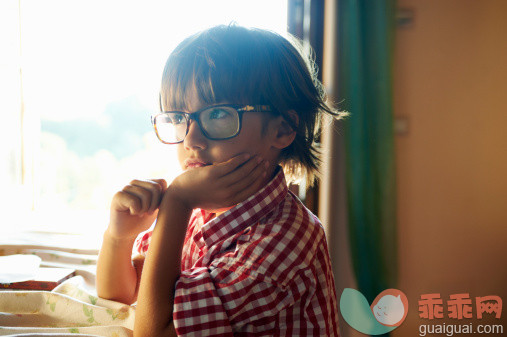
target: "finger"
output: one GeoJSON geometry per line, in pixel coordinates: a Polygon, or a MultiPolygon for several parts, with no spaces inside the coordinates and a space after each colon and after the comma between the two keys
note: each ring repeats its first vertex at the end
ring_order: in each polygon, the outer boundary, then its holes
{"type": "Polygon", "coordinates": [[[225,186],[230,186],[239,182],[243,180],[253,173],[257,167],[264,167],[263,160],[259,155],[253,157],[235,170],[223,177],[221,183],[225,186]]]}
{"type": "Polygon", "coordinates": [[[141,214],[147,212],[148,212],[149,209],[152,201],[152,192],[145,188],[140,186],[134,185],[128,185],[124,187],[123,191],[130,194],[135,197],[137,197],[140,201],[140,208],[135,210],[137,214],[141,214]]]}
{"type": "Polygon", "coordinates": [[[225,201],[229,204],[236,204],[243,201],[250,196],[255,193],[263,182],[266,174],[266,168],[264,164],[260,165],[257,165],[256,168],[247,175],[233,184],[223,189],[223,197],[225,201]]]}
{"type": "Polygon", "coordinates": [[[167,191],[167,181],[164,179],[138,179],[140,180],[135,180],[145,184],[147,187],[151,186],[154,184],[156,184],[160,186],[160,190],[164,193],[166,189],[167,191]]]}
{"type": "Polygon", "coordinates": [[[164,179],[151,179],[153,180],[149,180],[157,183],[161,186],[162,191],[165,192],[167,189],[167,185],[168,187],[167,181],[164,179]]]}
{"type": "Polygon", "coordinates": [[[113,199],[115,201],[115,205],[114,210],[121,212],[128,212],[132,215],[138,214],[139,211],[142,207],[142,203],[140,199],[135,195],[129,193],[123,190],[116,193],[113,199]]]}
{"type": "Polygon", "coordinates": [[[150,200],[147,211],[150,213],[156,210],[159,206],[163,194],[167,188],[167,182],[162,179],[156,179],[152,180],[133,180],[130,184],[134,186],[138,186],[147,190],[151,193],[150,200]]]}
{"type": "Polygon", "coordinates": [[[141,179],[135,179],[137,180],[132,180],[129,185],[134,185],[143,187],[152,190],[150,189],[156,188],[157,190],[164,191],[167,189],[167,182],[163,179],[145,179],[147,180],[141,179]]]}
{"type": "Polygon", "coordinates": [[[251,155],[247,153],[243,153],[236,156],[232,158],[227,161],[213,165],[219,177],[221,177],[228,174],[233,171],[241,165],[248,161],[251,157],[251,155]]]}
{"type": "Polygon", "coordinates": [[[262,184],[267,173],[268,161],[263,161],[258,165],[250,172],[244,177],[229,187],[234,195],[236,195],[244,191],[244,193],[249,194],[245,197],[247,197],[256,192],[258,188],[262,184]]]}
{"type": "Polygon", "coordinates": [[[267,172],[262,172],[261,177],[245,188],[244,189],[240,189],[234,197],[235,202],[234,203],[236,204],[244,201],[256,193],[261,189],[264,182],[264,178],[266,177],[267,172]]]}
{"type": "Polygon", "coordinates": [[[147,212],[151,213],[159,207],[163,194],[167,189],[167,182],[163,179],[154,179],[152,180],[135,180],[131,182],[131,185],[139,186],[148,190],[151,194],[150,203],[147,212]]]}

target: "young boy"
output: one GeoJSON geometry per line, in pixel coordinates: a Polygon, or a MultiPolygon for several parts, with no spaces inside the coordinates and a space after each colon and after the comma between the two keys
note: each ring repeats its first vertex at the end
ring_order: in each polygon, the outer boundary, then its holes
{"type": "Polygon", "coordinates": [[[178,160],[185,171],[168,186],[164,180],[134,180],[113,197],[110,223],[105,233],[97,268],[97,289],[99,296],[129,304],[137,301],[134,336],[338,336],[337,302],[325,234],[319,220],[287,188],[285,173],[291,178],[304,174],[312,181],[317,169],[318,161],[314,140],[322,113],[339,116],[325,105],[321,88],[310,65],[291,42],[272,32],[235,26],[217,26],[187,38],[171,54],[164,69],[160,98],[161,113],[153,117],[152,121],[159,140],[178,148],[178,160]]]}

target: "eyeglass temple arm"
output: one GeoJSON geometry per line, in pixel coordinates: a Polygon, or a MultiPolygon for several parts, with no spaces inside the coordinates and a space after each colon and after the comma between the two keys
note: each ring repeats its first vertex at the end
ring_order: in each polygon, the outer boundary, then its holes
{"type": "Polygon", "coordinates": [[[249,105],[247,105],[242,108],[237,110],[247,112],[253,111],[266,112],[271,112],[272,110],[270,106],[268,105],[253,105],[255,106],[249,105]]]}

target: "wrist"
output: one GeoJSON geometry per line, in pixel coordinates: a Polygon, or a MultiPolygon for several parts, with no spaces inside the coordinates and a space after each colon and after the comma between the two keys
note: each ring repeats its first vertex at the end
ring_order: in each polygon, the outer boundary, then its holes
{"type": "Polygon", "coordinates": [[[120,236],[116,234],[109,228],[106,230],[103,235],[103,240],[104,244],[106,242],[112,245],[119,247],[128,246],[132,247],[138,235],[139,234],[124,236],[120,236]]]}
{"type": "Polygon", "coordinates": [[[157,219],[157,224],[154,231],[157,231],[157,227],[161,232],[168,233],[172,236],[177,237],[184,236],[193,209],[180,198],[176,190],[169,187],[166,192],[161,203],[157,219]],[[169,230],[169,233],[161,229],[163,228],[169,230]]]}
{"type": "Polygon", "coordinates": [[[184,193],[181,192],[175,185],[171,184],[167,189],[164,194],[163,199],[161,203],[161,207],[159,211],[164,213],[168,211],[168,209],[176,210],[177,212],[186,213],[191,212],[195,208],[194,206],[188,198],[184,198],[184,193]]]}

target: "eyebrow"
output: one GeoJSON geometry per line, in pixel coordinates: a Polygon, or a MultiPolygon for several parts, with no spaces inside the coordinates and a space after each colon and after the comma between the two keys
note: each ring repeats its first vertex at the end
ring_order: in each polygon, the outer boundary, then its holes
{"type": "Polygon", "coordinates": [[[191,114],[199,112],[207,109],[212,107],[219,106],[227,105],[234,106],[243,106],[243,104],[237,104],[224,102],[222,103],[215,103],[208,105],[206,105],[197,110],[188,112],[188,110],[180,109],[165,110],[161,110],[161,112],[182,112],[187,114],[191,114]]]}

